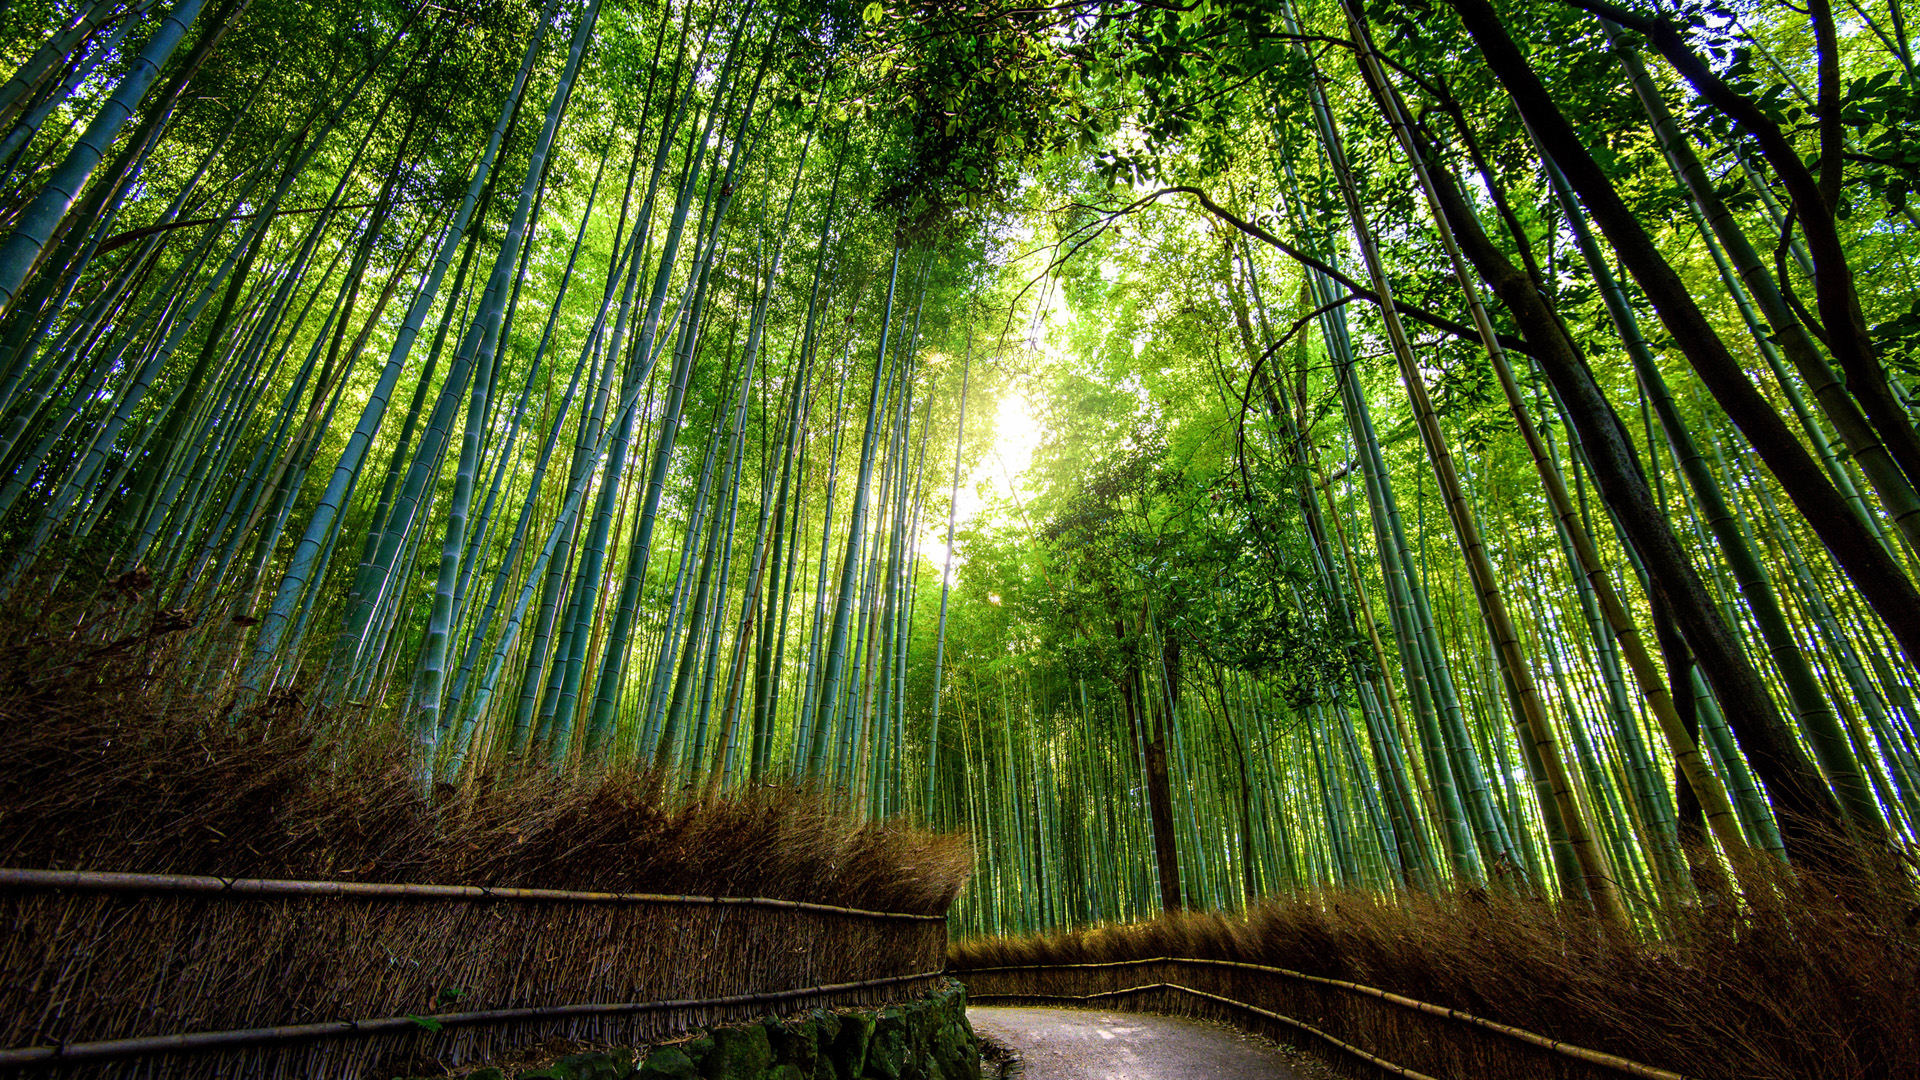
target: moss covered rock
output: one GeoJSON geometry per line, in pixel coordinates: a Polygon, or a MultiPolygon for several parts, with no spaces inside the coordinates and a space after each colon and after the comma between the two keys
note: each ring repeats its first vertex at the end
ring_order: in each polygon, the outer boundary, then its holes
{"type": "Polygon", "coordinates": [[[708,1080],[763,1080],[763,1076],[775,1062],[765,1025],[755,1024],[747,1027],[717,1028],[711,1032],[713,1047],[701,1063],[701,1075],[708,1080]]]}
{"type": "Polygon", "coordinates": [[[980,1080],[981,1072],[978,1040],[965,1018],[964,1011],[939,1023],[933,1033],[929,1047],[932,1072],[942,1080],[980,1080]]]}
{"type": "Polygon", "coordinates": [[[714,1049],[715,1041],[711,1033],[703,1033],[698,1037],[674,1044],[698,1066],[714,1049]]]}
{"type": "Polygon", "coordinates": [[[840,1030],[826,1051],[826,1057],[832,1062],[837,1080],[858,1080],[864,1073],[875,1022],[872,1016],[861,1014],[841,1014],[840,1019],[840,1030]]]}
{"type": "Polygon", "coordinates": [[[914,1068],[912,1037],[912,1029],[907,1010],[897,1007],[890,1007],[881,1011],[875,1018],[863,1075],[874,1080],[919,1080],[920,1069],[914,1068]]]}
{"type": "Polygon", "coordinates": [[[654,1051],[646,1057],[634,1075],[634,1080],[700,1080],[700,1071],[697,1063],[678,1047],[666,1047],[654,1051]]]}
{"type": "Polygon", "coordinates": [[[793,1066],[802,1080],[813,1080],[819,1062],[820,1026],[814,1017],[790,1022],[764,1021],[777,1067],[793,1066]]]}
{"type": "Polygon", "coordinates": [[[633,1059],[630,1051],[610,1051],[578,1054],[562,1058],[554,1064],[567,1070],[570,1080],[625,1080],[633,1072],[633,1059]]]}
{"type": "Polygon", "coordinates": [[[841,1016],[827,1009],[815,1009],[809,1014],[809,1018],[816,1026],[818,1033],[818,1044],[823,1047],[830,1045],[838,1035],[842,1025],[841,1016]]]}
{"type": "MultiPolygon", "coordinates": [[[[545,1066],[516,1074],[516,1080],[627,1080],[635,1074],[632,1051],[614,1050],[583,1053],[563,1057],[545,1066]]],[[[482,1070],[497,1078],[502,1075],[496,1070],[482,1070]]]]}
{"type": "MultiPolygon", "coordinates": [[[[945,981],[922,999],[873,1011],[833,1011],[819,1007],[803,1015],[708,1030],[688,1039],[654,1048],[636,1063],[632,1052],[616,1050],[570,1055],[543,1067],[519,1072],[514,1080],[980,1080],[979,1045],[965,1014],[966,992],[958,982],[945,981]]],[[[498,1069],[482,1069],[469,1080],[506,1080],[498,1069]]]]}

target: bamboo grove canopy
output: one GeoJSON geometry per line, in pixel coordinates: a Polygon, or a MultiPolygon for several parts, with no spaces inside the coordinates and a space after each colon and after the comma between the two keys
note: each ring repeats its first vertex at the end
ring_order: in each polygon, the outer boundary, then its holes
{"type": "Polygon", "coordinates": [[[1751,856],[1826,867],[1919,838],[1920,446],[1912,395],[1920,354],[1914,207],[1920,104],[1902,0],[1641,3],[1598,0],[1075,0],[1055,5],[903,0],[7,0],[0,11],[0,585],[8,609],[106,603],[226,715],[405,733],[423,787],[515,769],[638,766],[691,791],[800,780],[847,792],[865,811],[972,831],[980,858],[961,924],[1006,932],[1204,907],[1318,882],[1429,889],[1500,882],[1638,920],[1751,856]]]}

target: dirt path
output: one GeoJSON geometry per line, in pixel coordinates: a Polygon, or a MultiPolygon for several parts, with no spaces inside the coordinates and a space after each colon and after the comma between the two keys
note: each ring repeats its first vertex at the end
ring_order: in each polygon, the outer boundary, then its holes
{"type": "Polygon", "coordinates": [[[1196,1020],[1094,1010],[969,1006],[968,1016],[977,1033],[1016,1052],[1023,1061],[1023,1080],[1320,1080],[1333,1075],[1317,1062],[1221,1026],[1196,1020]]]}

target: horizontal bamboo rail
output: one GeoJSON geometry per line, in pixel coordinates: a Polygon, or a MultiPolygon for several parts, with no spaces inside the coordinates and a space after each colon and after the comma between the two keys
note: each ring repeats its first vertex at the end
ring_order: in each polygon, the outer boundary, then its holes
{"type": "Polygon", "coordinates": [[[1138,966],[1159,963],[1177,963],[1257,971],[1330,986],[1372,997],[1407,1008],[1468,1023],[1558,1054],[1648,1080],[1689,1080],[1681,1074],[1636,1062],[1629,1059],[1568,1043],[1452,1008],[1436,1005],[1369,986],[1273,966],[1214,959],[1171,957],[1157,957],[1117,961],[1064,964],[1012,965],[955,970],[951,973],[958,977],[974,973],[1138,966]]]}
{"type": "Polygon", "coordinates": [[[324,1038],[367,1036],[446,1027],[498,1024],[597,1015],[618,1015],[673,1009],[692,1009],[772,1002],[840,993],[939,977],[944,972],[934,971],[855,982],[715,998],[631,1003],[593,1003],[499,1009],[418,1017],[406,1016],[233,1030],[186,1033],[0,1050],[0,1068],[97,1061],[169,1053],[223,1049],[324,1038]]]}
{"type": "Polygon", "coordinates": [[[878,911],[807,902],[757,897],[727,897],[660,894],[592,892],[534,888],[234,878],[211,876],[128,873],[73,870],[67,871],[0,868],[0,889],[219,895],[229,897],[280,897],[550,902],[618,904],[670,904],[754,907],[806,911],[868,918],[944,922],[947,916],[878,911]]]}
{"type": "Polygon", "coordinates": [[[1089,1001],[1161,989],[1179,991],[1246,1010],[1316,1036],[1390,1073],[1412,1080],[1438,1080],[1438,1078],[1386,1060],[1303,1022],[1248,1003],[1173,983],[1153,983],[1087,995],[995,994],[982,994],[976,1000],[1007,998],[1026,1000],[1089,1001]]]}

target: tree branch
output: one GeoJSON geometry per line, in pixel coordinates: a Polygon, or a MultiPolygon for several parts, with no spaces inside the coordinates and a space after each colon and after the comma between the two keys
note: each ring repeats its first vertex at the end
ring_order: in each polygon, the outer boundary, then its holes
{"type": "MultiPolygon", "coordinates": [[[[1379,304],[1378,295],[1335,268],[1279,238],[1256,223],[1248,221],[1219,206],[1202,190],[1188,186],[1172,186],[1152,192],[1120,211],[1124,213],[1148,204],[1167,194],[1190,194],[1212,215],[1249,236],[1260,241],[1338,282],[1358,298],[1379,304]]],[[[1475,344],[1481,343],[1480,335],[1472,328],[1396,298],[1394,308],[1402,315],[1475,344]]],[[[1502,346],[1510,351],[1534,356],[1533,347],[1522,339],[1506,334],[1498,334],[1502,346]]]]}
{"type": "Polygon", "coordinates": [[[1667,19],[1642,17],[1602,0],[1564,0],[1567,4],[1640,32],[1706,102],[1733,120],[1757,141],[1766,159],[1786,189],[1814,262],[1815,305],[1828,331],[1832,351],[1846,377],[1847,386],[1907,478],[1920,483],[1920,436],[1906,411],[1894,397],[1863,316],[1852,269],[1837,228],[1830,188],[1837,194],[1838,147],[1825,145],[1834,132],[1820,115],[1824,176],[1817,180],[1785,131],[1761,109],[1755,101],[1730,87],[1692,47],[1676,24],[1667,19]]]}

